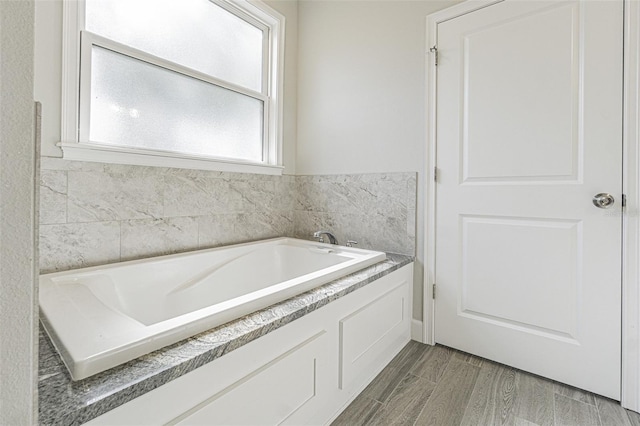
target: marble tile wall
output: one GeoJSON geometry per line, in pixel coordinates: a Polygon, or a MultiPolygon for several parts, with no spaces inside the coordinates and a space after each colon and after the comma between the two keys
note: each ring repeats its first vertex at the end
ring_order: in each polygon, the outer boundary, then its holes
{"type": "Polygon", "coordinates": [[[321,229],[330,230],[338,239],[340,244],[344,244],[347,240],[355,240],[359,244],[355,247],[367,248],[410,255],[415,255],[416,234],[416,173],[375,173],[377,174],[302,176],[296,176],[296,202],[294,216],[295,236],[299,238],[310,238],[314,231],[321,229]]]}
{"type": "Polygon", "coordinates": [[[318,176],[272,176],[79,162],[43,157],[41,166],[40,235],[40,270],[44,273],[281,236],[293,236],[310,240],[314,231],[323,228],[331,230],[343,244],[348,238],[358,241],[360,247],[414,255],[415,244],[416,174],[412,173],[318,176]]]}
{"type": "Polygon", "coordinates": [[[40,241],[40,268],[43,273],[140,258],[280,236],[292,236],[294,231],[293,214],[296,188],[294,176],[271,176],[150,167],[78,162],[43,157],[41,170],[40,241]]]}

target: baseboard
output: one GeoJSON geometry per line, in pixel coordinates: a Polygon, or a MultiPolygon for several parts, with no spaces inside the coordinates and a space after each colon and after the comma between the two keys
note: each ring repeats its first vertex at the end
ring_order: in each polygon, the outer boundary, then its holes
{"type": "Polygon", "coordinates": [[[423,322],[418,320],[412,319],[411,324],[411,339],[421,343],[425,343],[423,341],[423,322]]]}

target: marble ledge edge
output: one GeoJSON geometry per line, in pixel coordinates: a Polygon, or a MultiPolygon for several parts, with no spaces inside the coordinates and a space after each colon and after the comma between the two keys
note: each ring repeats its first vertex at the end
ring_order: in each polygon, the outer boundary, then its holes
{"type": "Polygon", "coordinates": [[[236,349],[332,302],[414,261],[412,256],[388,253],[386,260],[311,290],[208,331],[202,333],[81,381],[73,382],[45,332],[40,333],[41,352],[39,390],[39,425],[80,425],[208,363],[236,349]]]}

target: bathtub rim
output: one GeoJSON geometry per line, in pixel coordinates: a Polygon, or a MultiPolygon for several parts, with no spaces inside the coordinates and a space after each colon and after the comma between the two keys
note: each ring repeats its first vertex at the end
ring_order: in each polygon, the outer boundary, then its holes
{"type": "MultiPolygon", "coordinates": [[[[306,247],[315,246],[343,251],[369,257],[368,259],[354,263],[355,258],[334,266],[322,269],[332,269],[336,266],[343,267],[301,284],[294,283],[286,286],[279,291],[269,293],[265,298],[252,300],[244,304],[237,304],[226,310],[215,309],[221,304],[213,305],[194,311],[148,326],[138,323],[143,334],[134,338],[130,338],[124,343],[107,349],[95,350],[78,354],[68,347],[69,329],[65,329],[67,336],[63,338],[53,325],[42,306],[40,306],[40,316],[43,327],[50,340],[60,355],[65,366],[73,381],[77,382],[91,377],[209,330],[214,329],[296,296],[384,261],[387,253],[377,251],[334,245],[287,237],[279,237],[230,245],[151,257],[50,273],[41,275],[40,279],[49,279],[77,273],[94,273],[107,269],[128,267],[135,265],[208,253],[233,249],[234,250],[249,246],[290,243],[296,246],[306,247]],[[214,317],[221,320],[214,321],[214,317]],[[186,322],[187,317],[192,319],[186,322]]],[[[320,272],[316,271],[272,286],[277,286],[320,272]]],[[[44,290],[41,295],[51,290],[44,290]]],[[[126,316],[136,322],[133,318],[126,316]]]]}

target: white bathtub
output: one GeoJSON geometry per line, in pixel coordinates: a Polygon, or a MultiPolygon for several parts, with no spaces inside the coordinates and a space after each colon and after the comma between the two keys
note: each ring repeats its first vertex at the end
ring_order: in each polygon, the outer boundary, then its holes
{"type": "Polygon", "coordinates": [[[279,238],[257,242],[49,274],[40,276],[40,311],[44,327],[61,355],[74,380],[80,380],[150,352],[296,295],[385,259],[384,253],[286,238],[279,238]]]}

